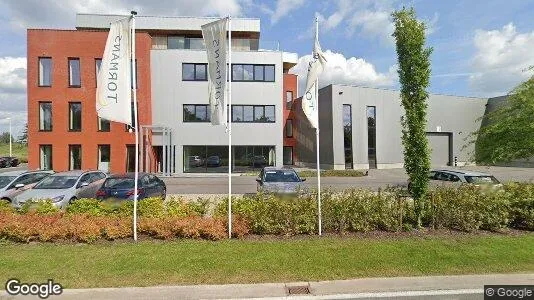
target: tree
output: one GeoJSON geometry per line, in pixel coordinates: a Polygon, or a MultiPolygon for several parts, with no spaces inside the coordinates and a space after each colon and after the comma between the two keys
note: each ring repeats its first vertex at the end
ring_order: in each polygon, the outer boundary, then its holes
{"type": "Polygon", "coordinates": [[[396,48],[399,67],[398,71],[401,88],[401,102],[406,114],[401,118],[402,128],[402,142],[404,149],[404,166],[410,180],[410,192],[414,200],[418,228],[422,225],[421,219],[425,206],[425,198],[428,188],[428,174],[430,170],[430,155],[426,133],[426,124],[428,88],[431,71],[430,66],[430,56],[433,48],[425,48],[425,24],[417,20],[415,10],[404,8],[392,13],[395,29],[393,35],[396,41],[396,48]]]}
{"type": "Polygon", "coordinates": [[[10,139],[10,133],[8,132],[4,132],[0,134],[0,143],[7,144],[9,143],[10,139]]]}
{"type": "Polygon", "coordinates": [[[22,144],[27,145],[28,139],[28,124],[26,123],[22,133],[21,134],[18,138],[18,142],[22,144]]]}
{"type": "MultiPolygon", "coordinates": [[[[507,162],[518,159],[526,159],[534,157],[534,75],[531,78],[519,85],[510,92],[505,102],[495,110],[485,115],[482,119],[482,124],[481,129],[471,135],[471,143],[475,143],[475,159],[478,164],[494,164],[500,162],[507,162]]],[[[530,70],[534,70],[531,66],[530,70]]]]}

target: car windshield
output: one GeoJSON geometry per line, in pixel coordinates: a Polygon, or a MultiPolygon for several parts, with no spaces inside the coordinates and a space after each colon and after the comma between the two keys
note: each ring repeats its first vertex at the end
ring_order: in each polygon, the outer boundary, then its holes
{"type": "Polygon", "coordinates": [[[65,189],[73,187],[76,183],[78,176],[49,176],[44,179],[33,188],[36,189],[65,189]]]}
{"type": "Polygon", "coordinates": [[[103,185],[105,188],[120,189],[130,189],[134,187],[134,180],[131,178],[107,178],[103,185]]]}
{"type": "Polygon", "coordinates": [[[495,177],[491,176],[465,176],[465,178],[468,183],[479,184],[487,183],[490,184],[498,184],[500,183],[495,177]]]}
{"type": "Polygon", "coordinates": [[[300,182],[300,180],[296,173],[294,171],[274,170],[272,171],[266,171],[265,174],[265,182],[300,182]]]}
{"type": "Polygon", "coordinates": [[[0,176],[0,188],[4,188],[5,187],[17,177],[15,176],[0,176]]]}

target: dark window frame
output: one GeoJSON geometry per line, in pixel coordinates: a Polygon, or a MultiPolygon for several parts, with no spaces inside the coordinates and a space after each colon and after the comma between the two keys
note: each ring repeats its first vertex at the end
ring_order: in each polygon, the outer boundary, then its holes
{"type": "Polygon", "coordinates": [[[83,168],[82,164],[83,160],[82,151],[82,145],[80,144],[69,144],[68,147],[68,153],[69,157],[68,158],[69,164],[68,169],[69,167],[69,171],[72,170],[82,170],[83,168]],[[79,155],[80,163],[79,161],[80,168],[78,169],[73,169],[71,163],[71,149],[75,148],[75,147],[79,148],[79,155]]]}
{"type": "Polygon", "coordinates": [[[98,85],[98,70],[101,69],[102,65],[101,67],[102,62],[102,58],[96,58],[94,59],[95,73],[95,87],[99,86],[98,85]],[[100,61],[100,68],[97,67],[97,62],[100,61]]]}
{"type": "Polygon", "coordinates": [[[67,77],[68,83],[68,87],[71,88],[81,88],[82,84],[82,78],[81,63],[81,59],[78,57],[68,57],[67,60],[68,78],[67,77]],[[79,85],[75,85],[71,84],[71,69],[70,65],[71,61],[78,61],[79,73],[79,85]]]}
{"type": "Polygon", "coordinates": [[[293,106],[294,99],[294,95],[293,91],[286,91],[285,104],[286,104],[285,106],[286,110],[292,110],[293,106]],[[289,93],[291,95],[291,99],[292,100],[288,101],[288,97],[289,93]]]}
{"type": "Polygon", "coordinates": [[[68,131],[71,132],[81,132],[83,127],[82,120],[83,122],[83,106],[81,101],[70,101],[72,102],[68,102],[68,131]],[[80,124],[80,128],[78,129],[72,129],[71,126],[71,118],[73,117],[71,114],[71,105],[73,105],[74,104],[79,104],[80,106],[80,118],[79,122],[80,124]]]}
{"type": "Polygon", "coordinates": [[[232,105],[231,115],[232,123],[276,123],[276,106],[274,105],[232,105]],[[271,121],[258,121],[256,115],[256,107],[262,107],[263,109],[263,117],[265,117],[265,112],[267,107],[273,107],[274,114],[273,116],[273,120],[271,121]],[[241,106],[242,108],[243,116],[243,120],[241,121],[235,121],[234,116],[234,107],[239,107],[241,106]],[[252,121],[245,121],[244,118],[244,107],[248,107],[249,106],[253,107],[252,108],[253,115],[252,117],[252,121]]]}
{"type": "Polygon", "coordinates": [[[230,71],[232,78],[232,82],[275,82],[276,80],[276,66],[273,64],[254,64],[232,63],[231,72],[230,71]],[[252,66],[252,75],[253,79],[251,80],[244,80],[244,71],[244,66],[250,66],[248,65],[252,66]],[[243,78],[242,80],[236,80],[234,77],[234,67],[237,66],[241,66],[243,74],[242,78],[243,78]],[[273,67],[273,80],[266,80],[266,67],[273,67]],[[256,77],[256,67],[260,67],[264,68],[262,73],[263,75],[261,80],[257,80],[256,77]]]}
{"type": "MultiPolygon", "coordinates": [[[[105,146],[107,146],[109,149],[109,166],[111,166],[111,144],[97,144],[96,151],[97,149],[96,162],[96,169],[98,170],[100,158],[100,147],[105,146]]],[[[110,167],[109,169],[111,169],[110,167]]]]}
{"type": "Polygon", "coordinates": [[[184,63],[186,62],[182,63],[182,81],[207,81],[208,79],[208,64],[206,63],[184,63]],[[193,65],[193,79],[185,79],[184,76],[184,66],[186,65],[193,65]],[[201,65],[205,66],[205,78],[203,79],[198,79],[196,69],[197,65],[201,65]]]}
{"type": "Polygon", "coordinates": [[[38,66],[37,71],[38,69],[37,78],[37,86],[40,87],[52,87],[53,81],[53,61],[52,57],[48,56],[40,56],[39,55],[37,64],[38,66]],[[40,60],[42,59],[50,59],[50,84],[48,85],[41,85],[40,80],[41,67],[40,60]]]}
{"type": "Polygon", "coordinates": [[[293,136],[293,120],[291,119],[287,119],[284,128],[285,137],[290,138],[294,137],[293,136]],[[291,129],[291,131],[289,135],[288,133],[288,128],[289,128],[291,129]],[[288,124],[291,124],[291,126],[289,127],[288,126],[288,124]]]}
{"type": "Polygon", "coordinates": [[[50,101],[40,101],[38,102],[39,118],[39,132],[49,132],[53,131],[53,111],[52,102],[50,101]],[[41,104],[50,104],[51,107],[50,112],[50,129],[42,129],[41,126],[41,104]]]}
{"type": "Polygon", "coordinates": [[[211,118],[209,111],[209,104],[184,104],[182,105],[183,111],[182,109],[183,114],[182,117],[182,122],[185,123],[207,123],[211,122],[211,118]],[[201,120],[186,120],[185,117],[185,107],[188,106],[192,106],[194,107],[194,111],[193,113],[196,119],[196,111],[198,106],[202,106],[206,107],[206,115],[205,119],[201,120]]]}
{"type": "Polygon", "coordinates": [[[53,145],[51,144],[39,144],[39,169],[42,170],[53,170],[53,145]],[[42,156],[42,149],[45,147],[49,147],[50,149],[50,164],[49,169],[41,169],[42,163],[43,165],[42,156]]]}
{"type": "Polygon", "coordinates": [[[97,116],[97,132],[111,132],[111,121],[103,118],[101,118],[97,116]],[[107,121],[109,125],[109,129],[107,130],[105,130],[101,129],[101,121],[103,120],[107,121]]]}

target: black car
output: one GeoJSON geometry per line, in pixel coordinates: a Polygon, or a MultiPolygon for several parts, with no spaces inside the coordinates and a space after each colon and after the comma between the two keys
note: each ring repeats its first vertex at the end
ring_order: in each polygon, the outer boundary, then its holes
{"type": "Polygon", "coordinates": [[[221,164],[221,160],[219,156],[211,156],[207,158],[206,163],[207,167],[219,167],[221,164]]]}
{"type": "Polygon", "coordinates": [[[0,157],[0,168],[11,167],[15,167],[19,165],[20,163],[19,159],[15,157],[5,156],[4,157],[0,157]]]}
{"type": "MultiPolygon", "coordinates": [[[[135,173],[126,173],[124,174],[117,174],[109,176],[104,182],[101,187],[96,193],[96,198],[101,200],[110,198],[119,199],[125,199],[134,200],[134,181],[135,173]]],[[[153,174],[145,173],[139,173],[138,186],[137,194],[139,200],[151,197],[162,197],[164,200],[166,196],[166,186],[164,182],[153,174]]]]}

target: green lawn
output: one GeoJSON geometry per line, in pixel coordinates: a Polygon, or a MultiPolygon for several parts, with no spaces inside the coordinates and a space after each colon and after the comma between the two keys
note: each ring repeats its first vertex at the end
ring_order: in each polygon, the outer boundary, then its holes
{"type": "MultiPolygon", "coordinates": [[[[12,143],[12,152],[13,156],[17,157],[22,162],[27,162],[27,146],[19,143],[12,143]]],[[[9,144],[4,143],[0,143],[0,156],[5,156],[9,155],[9,144]]]]}
{"type": "Polygon", "coordinates": [[[238,240],[214,242],[189,240],[170,242],[146,241],[137,243],[106,243],[93,245],[79,244],[58,245],[50,244],[0,244],[0,283],[14,277],[27,282],[42,282],[51,278],[69,288],[192,284],[279,282],[309,280],[326,280],[384,276],[414,276],[418,275],[534,272],[534,233],[519,236],[481,236],[469,235],[454,237],[367,238],[312,237],[300,240],[238,240]]]}

